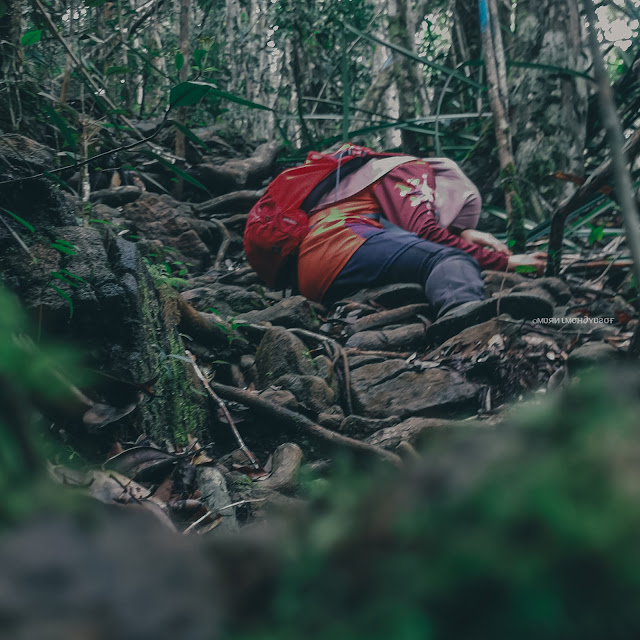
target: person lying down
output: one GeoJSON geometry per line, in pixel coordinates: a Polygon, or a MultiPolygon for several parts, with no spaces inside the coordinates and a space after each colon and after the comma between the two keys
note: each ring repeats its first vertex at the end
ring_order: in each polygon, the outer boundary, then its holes
{"type": "MultiPolygon", "coordinates": [[[[301,193],[309,192],[299,205],[309,221],[295,253],[297,259],[285,262],[290,275],[296,276],[298,291],[308,299],[330,305],[364,288],[397,283],[417,283],[423,286],[427,300],[433,306],[437,320],[430,328],[431,338],[444,339],[465,327],[492,318],[497,310],[497,299],[485,299],[481,269],[514,271],[522,265],[542,274],[547,256],[543,253],[512,255],[507,246],[490,234],[476,230],[483,204],[479,191],[455,162],[446,158],[423,159],[395,154],[376,154],[360,147],[346,145],[329,157],[337,162],[336,168],[320,181],[316,173],[301,193]]],[[[500,298],[500,312],[519,318],[541,317],[552,312],[546,300],[526,294],[507,294],[500,298]]],[[[245,248],[250,262],[260,276],[260,265],[251,252],[251,237],[261,227],[251,224],[251,214],[245,234],[245,248]]],[[[315,153],[318,163],[328,158],[315,153]]],[[[263,233],[268,233],[267,226],[263,221],[263,233]]],[[[306,177],[311,178],[311,166],[306,177]]]]}

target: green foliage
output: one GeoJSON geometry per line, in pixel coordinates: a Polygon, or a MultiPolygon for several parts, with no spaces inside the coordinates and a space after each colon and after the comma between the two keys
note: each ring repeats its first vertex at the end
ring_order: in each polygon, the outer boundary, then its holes
{"type": "Polygon", "coordinates": [[[63,372],[67,379],[74,380],[78,377],[77,357],[71,350],[46,344],[35,344],[30,335],[30,324],[14,296],[0,286],[0,527],[29,515],[55,503],[60,505],[59,497],[48,484],[43,484],[44,460],[42,453],[43,437],[46,427],[39,424],[32,409],[33,402],[47,403],[63,401],[69,391],[56,372],[63,372]]]}
{"type": "Polygon", "coordinates": [[[21,43],[24,47],[28,47],[38,43],[41,39],[42,31],[40,30],[32,30],[26,32],[21,39],[21,43]]]}
{"type": "Polygon", "coordinates": [[[11,216],[28,230],[32,233],[35,231],[34,227],[28,222],[16,214],[4,208],[0,207],[0,209],[11,216]]]}
{"type": "MultiPolygon", "coordinates": [[[[142,259],[146,264],[153,279],[157,286],[166,285],[179,291],[185,288],[189,284],[188,281],[181,277],[172,275],[172,270],[170,264],[166,262],[158,264],[152,264],[147,257],[142,259]]],[[[179,273],[183,275],[187,272],[180,267],[179,273]]],[[[183,263],[177,263],[180,265],[183,263]]]]}
{"type": "Polygon", "coordinates": [[[588,239],[588,243],[591,247],[596,243],[601,241],[604,236],[604,227],[601,225],[591,225],[591,232],[588,239]]]}

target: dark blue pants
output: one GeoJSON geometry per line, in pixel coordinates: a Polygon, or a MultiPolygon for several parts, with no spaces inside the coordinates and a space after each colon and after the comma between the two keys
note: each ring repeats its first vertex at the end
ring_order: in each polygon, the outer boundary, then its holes
{"type": "Polygon", "coordinates": [[[439,315],[464,302],[484,299],[483,283],[477,261],[463,251],[423,240],[414,234],[396,228],[380,230],[372,228],[366,241],[355,253],[330,286],[322,302],[329,304],[348,296],[363,288],[399,283],[418,283],[424,287],[426,298],[439,315]]]}

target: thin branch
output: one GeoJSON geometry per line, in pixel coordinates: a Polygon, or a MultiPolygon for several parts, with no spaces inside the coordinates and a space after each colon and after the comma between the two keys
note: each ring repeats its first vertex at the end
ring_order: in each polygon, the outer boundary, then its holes
{"type": "Polygon", "coordinates": [[[255,457],[245,444],[223,400],[216,394],[211,385],[197,364],[194,356],[190,351],[185,350],[186,355],[191,361],[196,374],[209,394],[222,410],[241,450],[255,469],[261,469],[260,465],[255,457]]]}

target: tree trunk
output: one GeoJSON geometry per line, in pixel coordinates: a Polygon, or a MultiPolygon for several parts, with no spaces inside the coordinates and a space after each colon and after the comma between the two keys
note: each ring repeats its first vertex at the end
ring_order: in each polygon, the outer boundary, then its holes
{"type": "MultiPolygon", "coordinates": [[[[7,102],[3,101],[3,109],[8,111],[11,129],[17,131],[20,124],[22,110],[18,85],[21,79],[24,51],[21,40],[23,25],[22,13],[23,9],[22,0],[7,0],[6,13],[0,20],[0,61],[1,79],[7,90],[5,94],[7,102]]],[[[5,119],[3,114],[0,121],[5,119]]]]}
{"type": "MultiPolygon", "coordinates": [[[[394,53],[394,76],[397,89],[399,105],[399,119],[404,120],[415,119],[419,114],[418,105],[422,81],[420,68],[417,63],[400,54],[394,53]]],[[[407,0],[391,0],[388,6],[389,38],[392,43],[412,51],[415,49],[413,40],[415,35],[409,29],[409,23],[412,22],[407,0]]],[[[401,133],[403,152],[413,155],[420,155],[420,137],[417,133],[403,129],[401,133]]]]}
{"type": "MultiPolygon", "coordinates": [[[[179,73],[180,82],[184,82],[188,80],[190,64],[189,53],[190,20],[191,14],[191,0],[181,0],[180,20],[179,29],[179,40],[180,48],[183,58],[183,63],[179,73]]],[[[185,137],[181,131],[176,130],[175,137],[175,154],[179,159],[184,159],[186,154],[185,137]]],[[[184,126],[186,126],[186,107],[178,107],[177,121],[184,126]]],[[[183,180],[179,178],[174,191],[175,198],[181,198],[184,186],[183,180]]]]}
{"type": "Polygon", "coordinates": [[[505,199],[505,206],[508,218],[507,228],[509,244],[515,254],[524,251],[526,242],[524,226],[524,214],[522,202],[520,198],[512,148],[511,130],[507,112],[507,84],[505,59],[502,38],[498,36],[500,25],[497,19],[498,13],[496,0],[480,0],[479,11],[483,53],[491,106],[494,117],[496,139],[501,172],[500,173],[505,199]]]}
{"type": "MultiPolygon", "coordinates": [[[[521,191],[527,217],[541,220],[547,217],[558,201],[569,195],[575,188],[572,184],[549,176],[556,172],[572,173],[582,177],[584,170],[583,157],[586,133],[587,100],[588,94],[586,80],[566,74],[562,75],[541,69],[512,68],[510,97],[515,161],[521,181],[521,191]]],[[[517,5],[514,59],[530,62],[563,67],[581,71],[585,69],[586,59],[583,42],[578,0],[520,0],[517,5]]]]}

